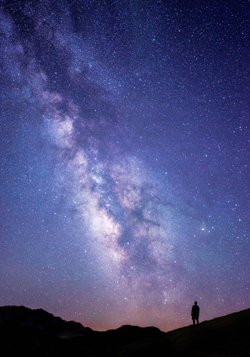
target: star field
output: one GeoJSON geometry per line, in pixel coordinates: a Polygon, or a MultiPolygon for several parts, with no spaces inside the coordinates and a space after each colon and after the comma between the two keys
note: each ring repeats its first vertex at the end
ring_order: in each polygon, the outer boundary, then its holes
{"type": "Polygon", "coordinates": [[[249,308],[249,34],[249,1],[210,2],[144,1],[8,1],[0,2],[0,84],[1,155],[0,164],[0,217],[1,305],[23,305],[33,308],[42,308],[67,320],[74,320],[97,330],[105,330],[126,324],[157,327],[164,331],[191,324],[191,305],[196,299],[201,309],[200,321],[249,308]]]}

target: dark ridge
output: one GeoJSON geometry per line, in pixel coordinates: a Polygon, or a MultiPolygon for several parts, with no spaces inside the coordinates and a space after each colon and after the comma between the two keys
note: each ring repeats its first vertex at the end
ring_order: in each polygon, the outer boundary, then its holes
{"type": "Polygon", "coordinates": [[[40,357],[69,356],[115,356],[120,357],[157,356],[176,357],[193,356],[209,357],[213,356],[220,357],[250,357],[250,341],[249,337],[250,327],[250,309],[235,313],[208,321],[204,321],[197,326],[190,326],[165,333],[154,327],[143,327],[124,325],[117,329],[103,332],[98,332],[73,321],[68,322],[41,309],[33,310],[23,306],[5,306],[0,308],[0,357],[24,355],[40,357]]]}

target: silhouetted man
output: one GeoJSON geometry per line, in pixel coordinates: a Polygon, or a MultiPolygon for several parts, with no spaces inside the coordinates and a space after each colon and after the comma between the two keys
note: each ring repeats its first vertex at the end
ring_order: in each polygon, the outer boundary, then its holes
{"type": "Polygon", "coordinates": [[[197,301],[195,301],[193,307],[192,305],[191,317],[192,315],[193,324],[195,324],[195,319],[197,322],[198,325],[199,323],[199,315],[200,309],[198,305],[197,306],[197,301]]]}

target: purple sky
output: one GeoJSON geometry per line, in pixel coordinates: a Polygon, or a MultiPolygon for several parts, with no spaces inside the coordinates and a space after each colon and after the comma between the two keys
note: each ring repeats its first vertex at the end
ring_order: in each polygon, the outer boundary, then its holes
{"type": "Polygon", "coordinates": [[[42,308],[67,320],[74,320],[97,330],[105,330],[126,324],[158,327],[164,331],[191,324],[190,308],[196,299],[201,309],[201,321],[250,307],[249,282],[250,278],[249,205],[249,50],[249,1],[149,1],[89,1],[4,1],[0,1],[0,121],[1,125],[0,194],[0,305],[24,305],[31,308],[42,308]]]}

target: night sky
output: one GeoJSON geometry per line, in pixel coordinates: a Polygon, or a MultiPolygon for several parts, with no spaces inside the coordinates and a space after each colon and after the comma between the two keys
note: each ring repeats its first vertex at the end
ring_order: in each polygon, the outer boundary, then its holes
{"type": "Polygon", "coordinates": [[[16,1],[0,0],[0,121],[1,125],[0,158],[0,305],[22,305],[32,308],[41,308],[64,319],[77,321],[95,330],[106,330],[126,324],[157,327],[165,331],[188,325],[192,322],[190,314],[193,301],[198,301],[202,321],[250,307],[249,171],[250,37],[250,1],[176,1],[136,0],[16,1]]]}

